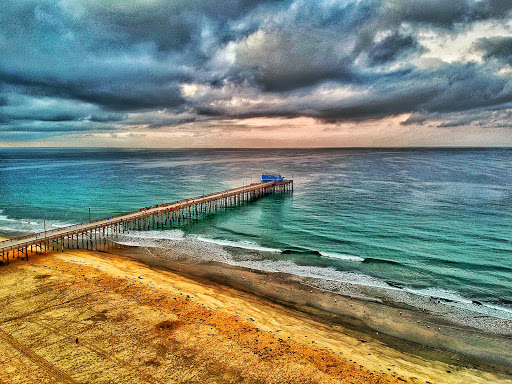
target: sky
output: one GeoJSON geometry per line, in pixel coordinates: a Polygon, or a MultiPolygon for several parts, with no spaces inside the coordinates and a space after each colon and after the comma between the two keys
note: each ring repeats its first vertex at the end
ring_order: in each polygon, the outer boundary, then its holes
{"type": "Polygon", "coordinates": [[[137,147],[317,147],[512,146],[512,0],[216,0],[1,0],[0,5],[0,146],[137,147]]]}

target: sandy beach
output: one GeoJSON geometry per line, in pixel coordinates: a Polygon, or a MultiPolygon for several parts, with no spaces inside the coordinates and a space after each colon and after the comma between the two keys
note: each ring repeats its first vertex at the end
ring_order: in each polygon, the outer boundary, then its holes
{"type": "MultiPolygon", "coordinates": [[[[72,250],[62,253],[30,255],[29,261],[17,260],[1,267],[2,282],[0,286],[1,320],[0,342],[3,353],[0,357],[0,383],[106,382],[215,383],[389,383],[400,382],[423,383],[511,383],[509,367],[403,343],[397,343],[377,333],[373,334],[356,320],[330,314],[321,310],[321,298],[331,300],[325,292],[310,290],[320,300],[318,306],[303,306],[271,299],[267,292],[288,290],[301,297],[300,288],[279,281],[278,276],[265,276],[249,271],[229,271],[229,282],[213,270],[223,267],[215,264],[207,271],[195,264],[161,259],[150,253],[125,247],[104,252],[72,250]]],[[[339,302],[347,310],[361,310],[355,302],[339,302]]]]}

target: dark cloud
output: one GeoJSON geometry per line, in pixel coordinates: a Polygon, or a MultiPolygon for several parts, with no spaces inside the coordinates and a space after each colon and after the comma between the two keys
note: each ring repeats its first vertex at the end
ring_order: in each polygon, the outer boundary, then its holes
{"type": "Polygon", "coordinates": [[[403,125],[429,125],[441,128],[453,128],[475,126],[492,129],[493,128],[512,128],[511,120],[512,116],[512,103],[508,103],[501,108],[482,108],[469,111],[441,113],[435,112],[416,112],[410,115],[408,119],[401,123],[403,125]]]}
{"type": "Polygon", "coordinates": [[[506,18],[509,11],[512,10],[512,4],[507,0],[492,0],[488,1],[470,0],[424,0],[420,2],[413,3],[407,0],[388,0],[383,2],[383,6],[381,10],[381,16],[385,22],[395,25],[399,25],[405,22],[425,24],[432,27],[450,28],[459,23],[468,23],[477,20],[483,20],[491,18],[506,18]]]}
{"type": "Polygon", "coordinates": [[[499,36],[501,37],[487,38],[482,38],[477,41],[475,45],[476,49],[484,52],[486,58],[494,58],[509,64],[512,65],[512,37],[507,37],[499,36]]]}
{"type": "Polygon", "coordinates": [[[429,86],[400,90],[396,90],[392,93],[388,93],[385,97],[378,97],[377,93],[369,97],[353,101],[341,106],[322,110],[318,115],[319,118],[332,122],[352,120],[353,121],[382,118],[411,112],[421,107],[432,99],[440,92],[439,88],[434,85],[429,86]]]}
{"type": "Polygon", "coordinates": [[[258,32],[250,36],[245,42],[237,47],[236,54],[237,59],[236,66],[229,75],[237,82],[252,81],[266,91],[284,91],[311,86],[320,82],[333,79],[349,81],[358,75],[352,71],[349,57],[337,51],[334,46],[336,42],[333,35],[329,33],[320,34],[313,30],[296,30],[258,32]]]}
{"type": "Polygon", "coordinates": [[[187,123],[190,123],[198,120],[198,117],[187,117],[182,118],[176,117],[178,118],[156,119],[151,119],[151,121],[147,126],[148,128],[152,128],[152,129],[156,128],[169,127],[176,126],[187,123]]]}
{"type": "MultiPolygon", "coordinates": [[[[51,1],[47,0],[4,1],[0,5],[0,124],[13,132],[35,131],[109,130],[134,124],[155,128],[211,119],[263,116],[309,116],[328,121],[375,119],[405,113],[412,113],[408,123],[422,124],[421,118],[498,108],[511,102],[512,86],[509,72],[500,69],[512,63],[512,38],[505,36],[482,36],[473,46],[486,59],[482,62],[432,60],[417,61],[428,49],[421,45],[425,35],[454,37],[471,29],[480,21],[497,25],[511,18],[512,3],[508,0],[427,0],[417,3],[406,0],[376,0],[336,2],[317,0],[228,0],[220,2],[193,0],[104,1],[98,0],[51,1]],[[197,91],[183,92],[184,83],[198,86],[197,91]]],[[[468,118],[458,117],[444,123],[464,125],[468,118]]]]}
{"type": "Polygon", "coordinates": [[[434,71],[415,71],[401,77],[396,87],[391,86],[387,83],[380,84],[371,96],[353,101],[351,105],[325,110],[328,119],[348,120],[353,119],[377,118],[405,113],[409,113],[417,111],[443,113],[471,110],[502,105],[512,101],[512,89],[510,79],[506,77],[497,76],[472,63],[463,65],[457,64],[446,65],[434,71]]]}
{"type": "Polygon", "coordinates": [[[378,43],[370,50],[368,54],[371,65],[378,65],[387,63],[409,53],[409,52],[419,50],[419,45],[414,37],[409,35],[405,35],[395,32],[378,43]]]}
{"type": "Polygon", "coordinates": [[[183,104],[177,79],[170,83],[160,83],[155,79],[128,78],[124,79],[114,79],[110,81],[100,81],[93,78],[87,79],[65,80],[52,77],[44,77],[34,78],[29,76],[4,72],[0,71],[0,83],[23,87],[25,93],[33,95],[79,100],[100,105],[112,110],[125,111],[164,107],[176,107],[183,104]]]}
{"type": "Polygon", "coordinates": [[[512,9],[512,3],[508,0],[490,0],[486,1],[479,2],[479,6],[485,11],[481,11],[489,17],[504,18],[510,16],[510,12],[512,9]]]}
{"type": "Polygon", "coordinates": [[[442,90],[438,95],[425,105],[425,109],[430,111],[445,112],[468,110],[484,107],[489,107],[507,103],[512,101],[512,90],[510,78],[506,76],[499,76],[484,69],[477,66],[476,64],[471,63],[464,65],[449,65],[436,73],[437,77],[443,76],[443,78],[438,80],[438,84],[442,85],[442,90]]]}
{"type": "Polygon", "coordinates": [[[333,98],[329,87],[323,92],[317,92],[298,90],[279,95],[284,100],[277,102],[272,97],[268,102],[264,99],[256,106],[242,106],[238,108],[229,108],[233,101],[251,96],[223,90],[224,101],[219,103],[219,98],[214,94],[211,99],[218,101],[214,104],[208,99],[202,99],[197,107],[199,113],[211,116],[229,116],[242,118],[269,116],[280,116],[287,117],[308,116],[331,122],[342,121],[358,121],[381,118],[419,111],[425,113],[450,113],[485,108],[498,108],[512,102],[512,85],[509,78],[491,73],[473,63],[468,64],[445,64],[434,70],[417,70],[401,71],[378,76],[367,76],[362,83],[358,84],[357,92],[341,99],[333,98]]]}
{"type": "Polygon", "coordinates": [[[29,132],[17,131],[10,131],[4,132],[0,129],[0,142],[23,142],[35,140],[40,140],[44,138],[50,137],[54,135],[54,133],[50,131],[49,132],[41,131],[33,131],[29,132]]]}
{"type": "Polygon", "coordinates": [[[470,125],[475,121],[473,117],[465,117],[467,118],[463,118],[452,120],[447,121],[438,125],[438,127],[442,128],[461,127],[469,126],[470,125]]]}
{"type": "Polygon", "coordinates": [[[426,0],[414,3],[406,0],[390,0],[383,3],[382,12],[383,16],[386,21],[395,25],[399,25],[404,22],[423,23],[435,26],[450,26],[455,23],[464,21],[478,17],[478,8],[475,1],[467,0],[426,0]]]}
{"type": "Polygon", "coordinates": [[[95,114],[86,117],[86,120],[93,122],[105,123],[106,122],[118,122],[123,120],[127,117],[123,114],[105,113],[98,113],[100,114],[95,114]]]}
{"type": "Polygon", "coordinates": [[[153,43],[159,51],[183,50],[189,44],[197,43],[205,27],[215,27],[219,39],[229,34],[227,24],[250,12],[256,7],[271,3],[278,3],[282,1],[227,0],[220,2],[211,2],[199,0],[183,0],[163,1],[150,1],[142,4],[138,2],[119,2],[117,7],[113,9],[110,3],[103,4],[96,2],[81,2],[87,8],[83,18],[92,24],[99,24],[103,33],[107,32],[107,38],[113,44],[131,45],[141,43],[153,43]]]}
{"type": "Polygon", "coordinates": [[[422,125],[429,121],[432,117],[429,113],[423,113],[415,112],[410,114],[408,118],[406,120],[401,122],[401,125],[422,125]]]}
{"type": "Polygon", "coordinates": [[[71,114],[56,114],[58,115],[48,116],[43,116],[39,117],[35,116],[31,116],[30,119],[34,120],[52,122],[74,121],[78,120],[77,119],[76,117],[71,114]]]}

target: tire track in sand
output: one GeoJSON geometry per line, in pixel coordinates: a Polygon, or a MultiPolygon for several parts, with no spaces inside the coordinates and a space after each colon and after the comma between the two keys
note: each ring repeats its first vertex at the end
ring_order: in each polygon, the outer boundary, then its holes
{"type": "Polygon", "coordinates": [[[0,329],[0,339],[9,344],[15,349],[22,354],[28,358],[41,368],[45,372],[56,379],[60,382],[68,384],[79,384],[79,382],[75,380],[70,376],[58,368],[54,365],[37,354],[33,350],[22,343],[4,331],[0,329]]]}

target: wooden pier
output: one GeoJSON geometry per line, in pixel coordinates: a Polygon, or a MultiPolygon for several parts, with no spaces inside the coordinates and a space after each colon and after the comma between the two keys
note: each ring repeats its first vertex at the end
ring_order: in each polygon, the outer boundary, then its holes
{"type": "Polygon", "coordinates": [[[289,192],[293,190],[293,180],[284,180],[280,182],[273,182],[259,183],[165,204],[152,206],[127,213],[93,221],[11,239],[0,242],[0,254],[4,262],[8,262],[10,257],[28,258],[29,252],[38,251],[47,252],[51,250],[64,251],[65,248],[74,248],[97,249],[105,246],[121,233],[127,232],[131,230],[143,230],[166,227],[199,217],[201,215],[213,213],[220,209],[241,205],[270,194],[289,192]]]}

